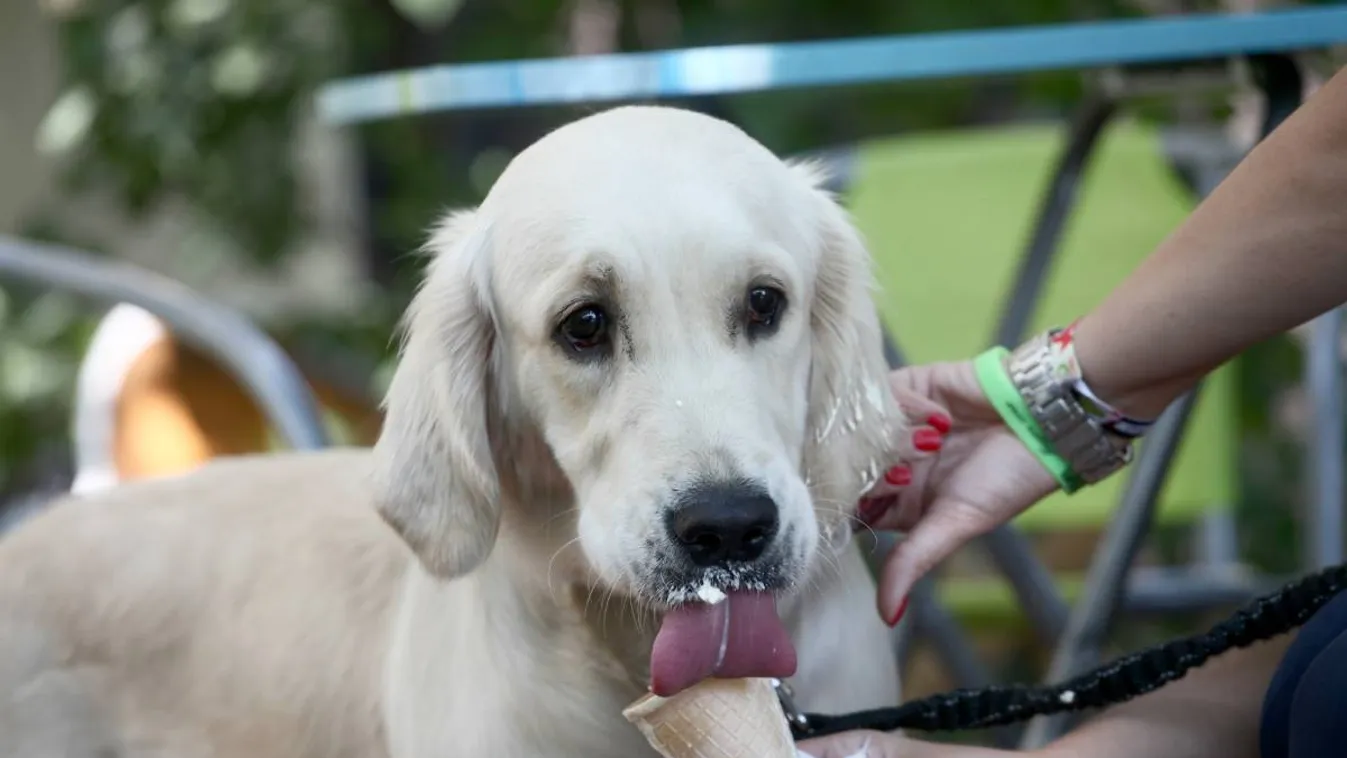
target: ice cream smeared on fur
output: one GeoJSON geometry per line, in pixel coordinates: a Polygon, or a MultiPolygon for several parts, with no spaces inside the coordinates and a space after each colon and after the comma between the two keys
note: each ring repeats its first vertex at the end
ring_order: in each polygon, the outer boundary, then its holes
{"type": "Polygon", "coordinates": [[[711,605],[715,605],[725,600],[727,597],[726,593],[708,581],[703,583],[696,593],[698,598],[704,603],[711,605]]]}

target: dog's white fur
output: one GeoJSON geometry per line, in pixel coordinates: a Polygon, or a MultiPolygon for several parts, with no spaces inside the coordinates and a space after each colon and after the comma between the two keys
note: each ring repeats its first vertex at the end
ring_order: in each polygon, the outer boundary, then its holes
{"type": "MultiPolygon", "coordinates": [[[[788,165],[729,124],[674,108],[626,107],[591,116],[555,131],[515,158],[479,209],[451,215],[433,235],[426,279],[408,312],[402,358],[388,394],[386,426],[376,448],[223,460],[192,474],[64,501],[0,542],[0,755],[95,756],[621,757],[651,755],[643,740],[618,712],[643,691],[658,613],[688,588],[661,583],[668,548],[663,519],[674,494],[700,482],[733,477],[763,487],[779,507],[780,605],[801,657],[794,684],[806,709],[840,711],[893,703],[898,696],[896,666],[886,629],[873,611],[873,584],[849,535],[855,502],[907,437],[886,383],[868,256],[851,225],[808,167],[788,165]],[[552,336],[568,307],[595,298],[610,304],[615,346],[606,360],[577,361],[552,336]],[[734,325],[737,303],[760,280],[780,285],[788,301],[776,333],[753,341],[734,325]]],[[[725,587],[752,589],[750,579],[722,573],[707,576],[725,587]]]]}

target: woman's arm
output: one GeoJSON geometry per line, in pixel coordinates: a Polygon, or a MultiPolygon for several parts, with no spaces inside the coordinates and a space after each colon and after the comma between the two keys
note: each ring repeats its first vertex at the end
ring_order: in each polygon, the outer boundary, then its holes
{"type": "Polygon", "coordinates": [[[1043,758],[1133,758],[1144,755],[1159,758],[1258,758],[1258,739],[1261,710],[1265,691],[1294,634],[1289,634],[1245,649],[1228,652],[1189,673],[1186,677],[1152,693],[1107,710],[1082,727],[1061,738],[1042,751],[1043,758]]]}
{"type": "Polygon", "coordinates": [[[1102,398],[1132,416],[1152,418],[1203,375],[1255,343],[1292,328],[1347,301],[1347,71],[1340,71],[1250,154],[1159,248],[1098,306],[1078,322],[1074,347],[1086,382],[1102,398]]]}

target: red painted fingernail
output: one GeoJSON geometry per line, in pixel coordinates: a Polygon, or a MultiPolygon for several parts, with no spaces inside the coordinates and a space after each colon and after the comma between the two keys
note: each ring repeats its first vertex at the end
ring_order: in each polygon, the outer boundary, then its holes
{"type": "Polygon", "coordinates": [[[913,436],[913,442],[916,449],[926,452],[933,452],[941,449],[943,442],[941,434],[933,429],[922,428],[917,430],[913,436]]]}
{"type": "Polygon", "coordinates": [[[857,514],[859,520],[864,524],[869,526],[882,517],[892,504],[893,498],[882,498],[864,499],[860,501],[857,514]]]}
{"type": "Polygon", "coordinates": [[[896,626],[901,620],[908,606],[908,598],[904,596],[904,599],[900,602],[888,624],[891,627],[896,626]]]}
{"type": "Polygon", "coordinates": [[[910,484],[912,480],[912,471],[906,466],[900,465],[892,468],[885,473],[884,480],[889,484],[895,486],[906,486],[910,484]]]}
{"type": "Polygon", "coordinates": [[[936,429],[941,434],[946,434],[952,429],[952,421],[950,417],[942,413],[934,413],[929,416],[927,420],[928,425],[936,429]]]}

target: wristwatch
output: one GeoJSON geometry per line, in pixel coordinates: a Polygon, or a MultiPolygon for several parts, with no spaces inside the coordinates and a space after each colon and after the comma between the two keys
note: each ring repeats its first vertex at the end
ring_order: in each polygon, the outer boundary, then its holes
{"type": "Polygon", "coordinates": [[[1064,353],[1054,345],[1054,340],[1070,341],[1069,333],[1061,340],[1064,330],[1053,330],[1041,334],[1027,341],[1011,352],[1007,365],[1007,373],[1056,453],[1069,464],[1072,470],[1084,483],[1091,484],[1102,480],[1128,464],[1132,458],[1132,439],[1110,432],[1101,419],[1088,414],[1074,388],[1080,376],[1071,351],[1064,353]]]}

